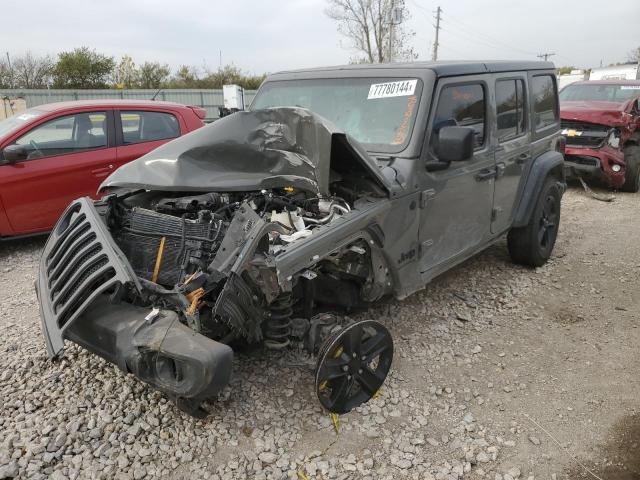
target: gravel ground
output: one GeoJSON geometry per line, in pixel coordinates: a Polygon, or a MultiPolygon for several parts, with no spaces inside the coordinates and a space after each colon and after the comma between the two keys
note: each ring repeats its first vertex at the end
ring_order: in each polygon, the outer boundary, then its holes
{"type": "Polygon", "coordinates": [[[382,320],[394,334],[396,354],[392,371],[378,397],[333,423],[314,398],[310,359],[297,350],[281,354],[257,351],[236,355],[233,382],[211,406],[213,414],[201,421],[182,415],[158,393],[70,343],[60,361],[46,360],[33,287],[42,239],[0,244],[0,353],[0,478],[167,478],[253,478],[488,479],[492,480],[589,478],[585,468],[602,479],[640,479],[640,387],[638,383],[640,330],[638,326],[640,263],[640,195],[618,194],[612,203],[599,202],[574,189],[564,196],[561,230],[553,259],[543,268],[531,270],[511,265],[503,242],[434,281],[426,289],[400,302],[384,303],[358,317],[382,320]]]}

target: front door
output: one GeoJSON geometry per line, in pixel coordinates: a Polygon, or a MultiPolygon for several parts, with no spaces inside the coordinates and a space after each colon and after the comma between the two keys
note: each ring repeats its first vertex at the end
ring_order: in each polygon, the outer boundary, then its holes
{"type": "Polygon", "coordinates": [[[491,133],[487,125],[489,98],[488,76],[465,77],[464,83],[459,79],[439,80],[435,95],[436,101],[428,126],[428,144],[423,155],[425,161],[435,160],[434,146],[440,129],[445,126],[466,126],[475,129],[475,149],[471,159],[459,162],[453,162],[444,170],[425,173],[421,197],[420,256],[421,271],[427,278],[431,272],[437,272],[484,244],[490,236],[491,211],[493,199],[495,164],[491,144],[491,133]]]}
{"type": "Polygon", "coordinates": [[[84,196],[91,196],[95,198],[97,187],[113,169],[115,148],[110,148],[109,137],[112,128],[107,127],[112,117],[108,111],[78,113],[55,118],[35,127],[12,142],[27,147],[28,158],[17,163],[0,166],[0,196],[14,234],[27,234],[51,229],[63,211],[73,199],[84,196]]]}
{"type": "Polygon", "coordinates": [[[529,167],[532,157],[530,143],[530,132],[527,119],[526,84],[526,74],[511,74],[494,75],[496,125],[494,129],[495,155],[497,174],[495,185],[493,212],[491,231],[495,234],[500,234],[507,230],[511,225],[516,206],[516,201],[522,188],[523,170],[529,167]]]}

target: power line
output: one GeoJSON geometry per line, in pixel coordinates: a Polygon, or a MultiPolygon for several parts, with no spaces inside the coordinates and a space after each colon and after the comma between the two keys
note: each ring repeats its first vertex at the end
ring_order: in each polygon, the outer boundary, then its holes
{"type": "MultiPolygon", "coordinates": [[[[483,32],[479,32],[465,23],[448,13],[448,18],[450,22],[453,22],[459,25],[452,25],[455,27],[466,32],[468,32],[476,36],[483,37],[485,43],[490,42],[494,48],[497,44],[503,48],[507,48],[511,50],[516,51],[520,53],[532,56],[537,55],[533,52],[527,51],[507,43],[489,35],[483,32]]],[[[473,39],[477,41],[479,39],[475,38],[473,39]]]]}
{"type": "MultiPolygon", "coordinates": [[[[444,31],[457,37],[468,42],[470,41],[493,49],[503,51],[506,49],[511,49],[516,51],[518,50],[511,47],[502,46],[495,44],[483,39],[475,37],[472,33],[468,33],[462,30],[460,31],[454,31],[449,28],[444,29],[444,31]]],[[[529,55],[533,56],[536,54],[531,54],[529,55]]]]}
{"type": "Polygon", "coordinates": [[[440,6],[438,6],[436,12],[435,39],[433,51],[433,61],[437,61],[438,57],[439,37],[439,32],[441,28],[440,23],[442,10],[440,6]]]}
{"type": "Polygon", "coordinates": [[[446,29],[442,27],[442,30],[466,42],[471,42],[491,48],[498,50],[504,50],[504,47],[493,44],[488,43],[488,42],[478,38],[476,38],[471,34],[465,32],[461,32],[452,30],[448,27],[446,29]]]}
{"type": "Polygon", "coordinates": [[[474,57],[470,57],[469,54],[456,49],[447,44],[440,46],[440,51],[444,49],[446,54],[446,51],[450,51],[456,54],[457,55],[459,55],[459,59],[472,60],[476,58],[474,57]]]}

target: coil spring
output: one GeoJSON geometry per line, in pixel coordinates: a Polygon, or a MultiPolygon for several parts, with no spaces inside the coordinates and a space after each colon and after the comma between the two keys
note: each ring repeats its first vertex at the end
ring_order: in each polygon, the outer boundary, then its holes
{"type": "Polygon", "coordinates": [[[293,303],[291,292],[287,292],[282,294],[274,300],[270,306],[270,318],[266,321],[264,329],[265,346],[274,349],[280,349],[289,345],[290,341],[289,337],[291,333],[291,324],[290,320],[293,313],[292,307],[293,303]]]}

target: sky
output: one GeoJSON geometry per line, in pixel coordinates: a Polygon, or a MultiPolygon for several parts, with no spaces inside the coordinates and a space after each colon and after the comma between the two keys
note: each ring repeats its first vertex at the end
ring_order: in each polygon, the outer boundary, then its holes
{"type": "MultiPolygon", "coordinates": [[[[48,0],[0,0],[5,21],[0,22],[0,52],[16,56],[28,51],[53,55],[82,45],[118,58],[127,53],[139,64],[149,60],[167,63],[174,69],[183,64],[215,69],[221,64],[234,64],[249,73],[272,72],[285,69],[344,64],[357,55],[349,46],[349,41],[338,33],[335,22],[324,15],[327,0],[236,0],[223,2],[214,0],[67,0],[60,2],[48,0]]],[[[411,16],[405,20],[405,26],[417,33],[411,43],[421,60],[430,60],[435,33],[433,13],[439,4],[443,9],[439,59],[528,59],[535,60],[538,54],[548,52],[557,54],[549,58],[558,66],[595,67],[625,60],[628,52],[640,46],[640,0],[572,0],[501,1],[493,0],[405,0],[411,16]]]]}

